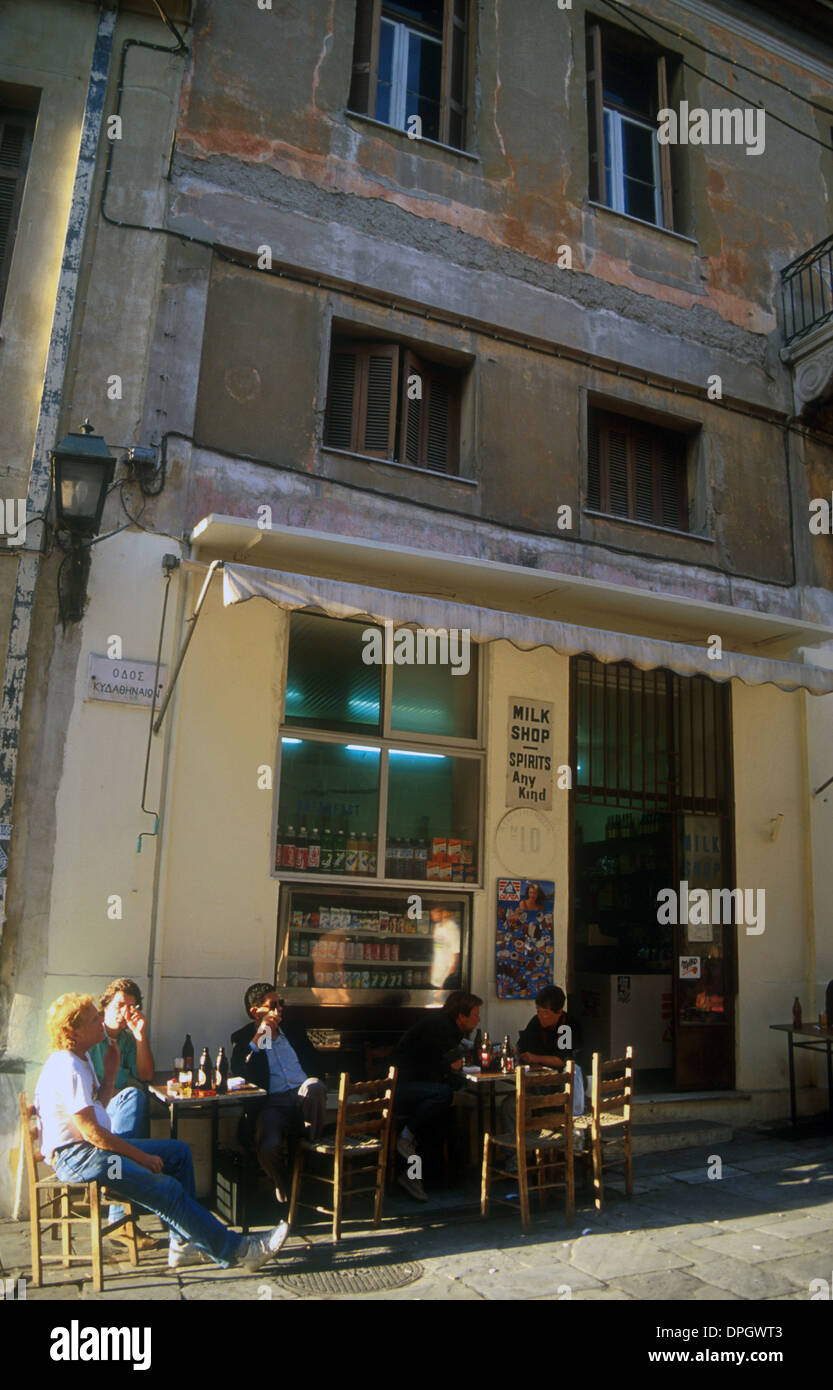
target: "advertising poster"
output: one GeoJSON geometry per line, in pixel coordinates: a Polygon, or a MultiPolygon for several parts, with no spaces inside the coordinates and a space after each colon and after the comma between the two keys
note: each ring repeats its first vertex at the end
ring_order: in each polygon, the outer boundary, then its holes
{"type": "Polygon", "coordinates": [[[507,999],[533,998],[545,986],[553,983],[554,938],[553,925],[554,881],[499,878],[498,883],[497,904],[496,959],[497,997],[507,999]]]}

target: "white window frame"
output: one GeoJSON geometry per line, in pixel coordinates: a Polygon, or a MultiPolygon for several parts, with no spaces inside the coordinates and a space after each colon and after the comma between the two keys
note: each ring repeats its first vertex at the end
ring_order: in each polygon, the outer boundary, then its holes
{"type": "Polygon", "coordinates": [[[654,126],[647,122],[623,113],[613,107],[605,105],[603,109],[605,121],[610,117],[609,125],[605,128],[605,144],[610,152],[611,194],[612,200],[610,205],[614,210],[627,216],[634,217],[633,213],[628,212],[625,205],[625,168],[622,133],[622,126],[626,122],[646,130],[653,136],[652,143],[653,184],[655,223],[650,225],[663,226],[661,175],[659,163],[659,147],[654,126]]]}
{"type": "MultiPolygon", "coordinates": [[[[389,25],[394,29],[394,38],[391,73],[390,107],[388,124],[397,129],[406,130],[408,117],[420,113],[407,111],[407,81],[409,41],[411,36],[438,44],[442,52],[442,39],[382,15],[380,26],[389,25]]],[[[438,105],[441,98],[438,93],[438,105]]]]}

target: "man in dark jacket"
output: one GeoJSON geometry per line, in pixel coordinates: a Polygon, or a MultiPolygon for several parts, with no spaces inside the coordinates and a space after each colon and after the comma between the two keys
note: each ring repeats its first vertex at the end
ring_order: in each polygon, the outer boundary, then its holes
{"type": "Polygon", "coordinates": [[[428,1201],[421,1180],[422,1159],[428,1150],[435,1148],[450,1115],[454,1090],[463,1085],[461,1040],[479,1024],[481,1000],[478,996],[459,990],[451,993],[441,1009],[430,1011],[402,1037],[389,1062],[397,1066],[396,1111],[407,1118],[397,1143],[397,1151],[406,1161],[406,1168],[397,1180],[415,1200],[428,1201]]]}
{"type": "Polygon", "coordinates": [[[256,1114],[255,1147],[259,1163],[274,1184],[277,1201],[285,1202],[289,1195],[289,1178],[296,1144],[302,1136],[317,1141],[324,1126],[326,1106],[326,1085],[314,1075],[315,1054],[303,1029],[290,1028],[289,1032],[281,1027],[282,1003],[273,985],[261,982],[252,985],[246,990],[245,1007],[253,1021],[232,1035],[231,1072],[269,1092],[256,1114]],[[289,1155],[284,1157],[284,1145],[289,1155]]]}
{"type": "Polygon", "coordinates": [[[521,1063],[546,1066],[561,1069],[567,1060],[577,1060],[582,1045],[581,1028],[578,1020],[570,1017],[564,1010],[565,993],[559,986],[551,985],[542,989],[536,997],[536,1014],[520,1034],[517,1046],[521,1063]]]}

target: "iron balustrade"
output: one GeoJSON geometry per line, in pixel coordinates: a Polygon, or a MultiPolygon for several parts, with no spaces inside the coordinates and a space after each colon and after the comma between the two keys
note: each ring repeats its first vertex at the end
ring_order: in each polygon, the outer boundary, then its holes
{"type": "Polygon", "coordinates": [[[785,330],[785,344],[789,344],[809,333],[812,329],[833,318],[833,233],[781,270],[781,283],[785,330]]]}

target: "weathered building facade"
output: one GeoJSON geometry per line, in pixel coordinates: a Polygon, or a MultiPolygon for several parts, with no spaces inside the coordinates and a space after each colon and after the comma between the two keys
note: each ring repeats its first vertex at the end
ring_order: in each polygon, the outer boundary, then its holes
{"type": "MultiPolygon", "coordinates": [[[[277,970],[298,1009],[413,1008],[428,1001],[415,982],[356,984],[346,963],[317,975],[289,939],[292,914],[309,906],[392,909],[391,845],[413,847],[395,892],[420,891],[419,842],[469,841],[472,872],[429,885],[463,905],[465,982],[482,995],[491,1033],[513,1032],[529,1015],[495,958],[498,880],[553,883],[553,972],[600,1048],[633,1040],[662,1093],[717,1091],[710,1113],[732,1120],[784,1113],[786,1073],[782,1038],[769,1031],[799,995],[808,1015],[821,1011],[833,956],[826,902],[833,891],[830,806],[815,790],[833,773],[833,554],[829,535],[811,529],[813,499],[832,499],[828,340],[833,42],[814,3],[793,6],[789,23],[770,6],[693,0],[651,6],[492,0],[387,5],[379,0],[207,1],[167,11],[174,33],[148,4],[108,10],[57,0],[37,12],[9,5],[20,56],[9,82],[38,86],[32,46],[50,9],[53,43],[75,79],[60,27],[74,35],[80,77],[107,20],[112,28],[71,336],[54,439],[89,418],[117,457],[135,445],[157,449],[152,478],[120,465],[99,544],[95,545],[84,621],[56,627],[58,552],[40,560],[20,728],[3,951],[4,1107],[43,1058],[42,1009],[61,989],[132,973],[148,990],[157,1055],[166,1065],[186,1029],[227,1040],[246,984],[277,970]],[[423,687],[411,701],[439,720],[402,715],[394,672],[373,692],[352,685],[357,641],[341,635],[357,618],[471,631],[476,658],[466,698],[423,687]],[[274,857],[296,811],[336,821],[337,793],[371,821],[378,859],[363,896],[348,873],[308,876],[274,857]],[[193,637],[146,767],[149,711],[89,698],[88,660],[118,636],[125,659],[154,659],[167,592],[162,661],[193,637]],[[755,893],[753,910],[730,921],[657,923],[656,890],[682,885],[755,893]],[[551,764],[534,784],[509,777],[516,706],[547,713],[551,764]],[[408,779],[395,762],[428,754],[450,769],[446,783],[408,779]],[[328,667],[373,708],[346,713],[328,667]],[[677,143],[657,141],[661,109],[677,113],[677,143]],[[350,782],[348,752],[372,767],[350,782]],[[189,619],[214,561],[198,621],[189,619]],[[820,247],[782,283],[783,269],[820,247]]],[[[31,392],[16,457],[32,457],[37,426],[31,392]]],[[[811,1062],[799,1076],[802,1106],[816,1102],[811,1062]]]]}

